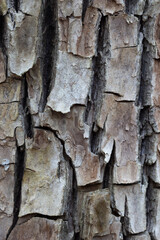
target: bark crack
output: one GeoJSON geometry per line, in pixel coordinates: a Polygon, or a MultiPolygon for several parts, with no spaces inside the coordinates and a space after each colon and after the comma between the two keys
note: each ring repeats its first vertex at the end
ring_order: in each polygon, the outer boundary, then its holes
{"type": "MultiPolygon", "coordinates": [[[[23,176],[24,172],[25,162],[25,142],[22,146],[18,146],[18,144],[16,141],[17,147],[16,157],[15,161],[14,180],[14,198],[13,217],[13,221],[11,226],[7,234],[6,238],[7,240],[9,236],[16,225],[17,223],[20,209],[21,201],[21,193],[23,176]]],[[[20,110],[23,117],[23,124],[24,132],[27,138],[32,138],[33,136],[33,129],[31,116],[28,105],[28,85],[26,79],[26,75],[24,75],[24,76],[22,79],[22,93],[20,105],[20,110]]]]}
{"type": "Polygon", "coordinates": [[[15,167],[15,178],[14,195],[14,200],[13,217],[13,221],[11,226],[7,234],[6,240],[9,236],[16,225],[18,220],[19,210],[20,212],[21,198],[21,194],[22,182],[24,170],[25,158],[25,145],[22,146],[18,147],[17,148],[16,158],[15,167]]]}
{"type": "Polygon", "coordinates": [[[20,0],[14,0],[14,7],[17,13],[18,13],[20,6],[20,0]]]}
{"type": "MultiPolygon", "coordinates": [[[[139,120],[140,124],[139,128],[141,144],[140,142],[140,151],[139,156],[142,167],[141,180],[141,184],[147,186],[146,189],[146,211],[147,223],[147,227],[146,232],[147,230],[152,240],[152,234],[150,234],[149,229],[149,222],[151,218],[149,210],[152,203],[151,202],[150,196],[153,189],[153,184],[151,184],[151,181],[149,175],[149,166],[147,165],[152,165],[153,163],[153,158],[155,150],[153,145],[155,140],[154,138],[155,136],[153,127],[150,121],[149,115],[151,107],[151,94],[152,90],[151,75],[152,74],[149,70],[150,64],[150,54],[148,50],[148,43],[145,37],[143,39],[143,47],[141,65],[141,78],[139,95],[138,104],[140,108],[140,113],[139,120]]],[[[144,23],[141,15],[140,22],[140,30],[143,34],[144,30],[144,23]]],[[[145,1],[145,4],[144,9],[146,9],[148,2],[149,1],[145,1]]],[[[133,1],[130,2],[133,4],[133,1]]]]}
{"type": "Polygon", "coordinates": [[[51,89],[54,85],[55,78],[56,72],[56,63],[57,59],[58,43],[58,4],[57,0],[47,0],[49,1],[44,1],[42,5],[42,17],[41,21],[42,26],[41,31],[41,40],[42,44],[41,55],[42,75],[42,92],[39,107],[40,112],[43,112],[45,108],[47,101],[47,99],[50,93],[51,89]]]}
{"type": "Polygon", "coordinates": [[[105,66],[106,58],[108,57],[109,53],[110,46],[109,41],[108,20],[108,17],[106,17],[102,16],[99,28],[99,33],[97,43],[97,52],[96,56],[93,57],[93,77],[91,85],[90,93],[88,97],[88,100],[85,115],[85,121],[89,126],[93,126],[91,127],[90,138],[90,147],[92,152],[96,154],[99,152],[99,144],[102,136],[103,130],[98,127],[96,123],[96,119],[99,112],[101,108],[102,104],[103,97],[105,85],[106,84],[105,79],[105,74],[106,70],[105,66]]]}

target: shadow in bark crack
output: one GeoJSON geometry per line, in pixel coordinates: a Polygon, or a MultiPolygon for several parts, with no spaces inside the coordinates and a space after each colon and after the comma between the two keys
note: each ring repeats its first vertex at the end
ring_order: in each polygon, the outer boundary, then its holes
{"type": "Polygon", "coordinates": [[[16,158],[15,165],[15,178],[14,195],[14,202],[13,217],[13,221],[11,226],[7,234],[6,240],[9,236],[16,224],[17,224],[19,212],[20,210],[21,198],[21,194],[22,182],[24,170],[25,158],[25,145],[22,146],[18,147],[17,148],[16,158]]]}
{"type": "Polygon", "coordinates": [[[58,1],[56,0],[46,0],[42,5],[42,18],[41,22],[42,28],[41,30],[42,34],[42,40],[41,38],[42,46],[41,52],[42,78],[42,92],[39,107],[40,112],[43,112],[46,104],[47,102],[47,97],[48,97],[51,90],[51,88],[54,84],[54,82],[56,71],[55,66],[56,68],[56,64],[58,45],[58,1]]]}
{"type": "Polygon", "coordinates": [[[14,0],[14,7],[17,13],[18,13],[20,5],[20,0],[14,0]]]}
{"type": "MultiPolygon", "coordinates": [[[[21,193],[23,176],[24,172],[25,162],[25,144],[21,145],[23,146],[18,146],[18,142],[17,144],[17,149],[15,162],[14,179],[15,183],[14,184],[14,198],[13,217],[13,221],[11,226],[8,232],[6,239],[8,239],[9,236],[15,226],[16,226],[18,219],[20,209],[21,201],[21,193]]],[[[29,110],[28,103],[28,87],[26,79],[26,76],[24,76],[22,80],[22,93],[20,105],[21,115],[22,113],[23,119],[24,128],[25,136],[28,138],[32,138],[33,136],[33,131],[31,115],[29,110]]]]}

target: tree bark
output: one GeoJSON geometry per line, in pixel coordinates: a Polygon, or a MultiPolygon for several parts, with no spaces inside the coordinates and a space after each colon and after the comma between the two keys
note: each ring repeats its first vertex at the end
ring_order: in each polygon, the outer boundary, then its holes
{"type": "Polygon", "coordinates": [[[45,240],[160,240],[160,112],[160,2],[156,0],[9,0],[0,0],[0,7],[0,240],[45,240]]]}

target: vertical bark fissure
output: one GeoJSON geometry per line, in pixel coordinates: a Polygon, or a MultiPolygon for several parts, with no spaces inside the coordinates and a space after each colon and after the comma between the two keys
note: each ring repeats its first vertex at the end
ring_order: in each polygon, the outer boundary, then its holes
{"type": "Polygon", "coordinates": [[[7,57],[8,59],[5,43],[5,36],[6,32],[5,31],[6,27],[5,16],[0,16],[0,47],[5,58],[5,67],[6,77],[7,75],[7,68],[8,62],[7,57]]]}
{"type": "Polygon", "coordinates": [[[4,38],[5,24],[5,20],[4,16],[0,16],[0,49],[1,47],[3,51],[4,49],[4,38]]]}
{"type": "Polygon", "coordinates": [[[69,226],[71,229],[73,225],[74,231],[74,235],[78,234],[76,232],[77,225],[76,221],[77,215],[77,192],[78,190],[77,185],[77,181],[75,169],[71,159],[70,156],[67,155],[65,148],[65,144],[63,140],[59,138],[57,134],[55,132],[55,135],[60,141],[63,147],[63,153],[64,159],[68,162],[70,167],[72,170],[73,177],[72,178],[72,187],[71,191],[70,196],[68,199],[68,203],[67,204],[68,208],[67,215],[68,215],[67,217],[69,222],[69,226]]]}
{"type": "Polygon", "coordinates": [[[42,46],[41,53],[41,58],[42,78],[42,92],[39,107],[40,112],[43,112],[45,108],[47,101],[47,97],[48,97],[51,90],[51,87],[53,87],[56,73],[56,64],[58,45],[58,1],[56,0],[44,0],[42,6],[42,13],[41,26],[42,24],[41,31],[41,42],[42,46]]]}
{"type": "MultiPolygon", "coordinates": [[[[17,223],[20,209],[21,201],[21,197],[22,183],[25,165],[25,142],[22,146],[18,146],[18,142],[17,145],[17,149],[15,162],[14,179],[14,197],[13,216],[13,221],[11,226],[7,234],[6,240],[9,236],[16,225],[17,223]]],[[[33,129],[31,116],[28,105],[28,85],[26,80],[26,76],[24,74],[22,81],[22,87],[21,91],[22,93],[21,97],[20,108],[19,107],[23,120],[23,125],[25,137],[30,138],[34,137],[33,136],[33,129]]]]}
{"type": "Polygon", "coordinates": [[[131,14],[132,12],[132,10],[135,4],[136,5],[137,4],[139,0],[125,0],[125,11],[127,14],[131,14]]]}
{"type": "Polygon", "coordinates": [[[103,188],[109,188],[111,191],[112,193],[113,179],[113,168],[115,161],[115,143],[114,143],[110,159],[108,163],[106,164],[104,172],[103,181],[103,188]]]}
{"type": "Polygon", "coordinates": [[[101,108],[103,97],[105,85],[105,65],[106,59],[109,54],[109,46],[110,48],[109,41],[108,20],[108,18],[103,16],[102,16],[99,29],[99,32],[97,44],[97,52],[95,57],[93,57],[93,74],[90,92],[90,96],[88,96],[88,101],[85,114],[85,120],[88,125],[91,126],[90,141],[90,147],[92,152],[97,154],[99,150],[99,144],[101,140],[102,136],[103,130],[98,127],[96,123],[96,118],[101,108]]]}
{"type": "Polygon", "coordinates": [[[81,240],[80,235],[80,233],[75,233],[74,240],[81,240]]]}
{"type": "MultiPolygon", "coordinates": [[[[150,227],[150,221],[153,216],[153,212],[152,212],[153,210],[150,206],[150,202],[152,201],[152,197],[151,197],[152,195],[153,183],[149,178],[148,185],[146,196],[146,202],[147,210],[146,208],[147,212],[147,229],[151,228],[150,227]]],[[[155,240],[154,239],[152,235],[152,233],[150,233],[151,240],[155,240]]]]}
{"type": "Polygon", "coordinates": [[[11,226],[7,234],[6,240],[9,236],[16,225],[17,223],[20,209],[21,201],[21,196],[22,182],[24,170],[25,158],[25,145],[21,145],[23,146],[17,146],[16,160],[15,163],[15,172],[14,176],[15,180],[14,187],[14,200],[13,217],[13,221],[11,226]]]}
{"type": "MultiPolygon", "coordinates": [[[[149,72],[150,62],[149,63],[150,55],[150,54],[147,48],[147,42],[144,36],[143,41],[143,48],[141,64],[141,78],[139,96],[139,103],[138,103],[141,109],[140,112],[139,120],[140,126],[139,133],[140,131],[140,156],[139,154],[141,165],[142,165],[141,180],[142,185],[146,185],[147,186],[146,193],[146,211],[147,229],[150,235],[150,236],[152,240],[152,237],[149,231],[150,211],[150,207],[151,203],[150,200],[150,195],[152,191],[153,186],[151,183],[148,172],[149,170],[148,164],[151,164],[150,159],[148,159],[153,157],[154,148],[153,143],[154,134],[153,129],[150,123],[149,117],[149,113],[151,108],[151,93],[152,89],[151,76],[151,72],[149,72]]],[[[140,30],[143,34],[144,28],[144,23],[141,16],[141,28],[140,30]]],[[[146,0],[145,9],[147,6],[147,2],[146,0]]]]}
{"type": "Polygon", "coordinates": [[[14,0],[14,7],[17,13],[19,11],[20,5],[20,0],[14,0]]]}
{"type": "Polygon", "coordinates": [[[116,151],[115,146],[116,148],[115,143],[114,141],[114,143],[110,159],[108,163],[106,165],[104,170],[103,183],[102,185],[103,189],[106,188],[108,188],[110,192],[111,210],[113,215],[115,216],[119,216],[119,215],[116,209],[114,200],[113,185],[113,169],[115,162],[115,149],[116,151]]]}
{"type": "Polygon", "coordinates": [[[32,138],[33,136],[33,128],[32,117],[31,115],[29,106],[28,101],[28,86],[26,78],[26,76],[24,76],[24,79],[22,81],[22,100],[21,104],[22,108],[21,110],[23,118],[24,128],[24,132],[27,138],[32,138]]]}
{"type": "Polygon", "coordinates": [[[93,0],[83,0],[82,9],[82,23],[84,20],[87,9],[92,1],[93,0]]]}

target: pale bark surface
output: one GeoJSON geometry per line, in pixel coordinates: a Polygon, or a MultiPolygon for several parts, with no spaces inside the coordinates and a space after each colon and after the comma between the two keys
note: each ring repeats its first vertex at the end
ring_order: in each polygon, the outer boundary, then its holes
{"type": "Polygon", "coordinates": [[[153,240],[160,240],[160,0],[155,0],[0,0],[0,7],[0,240],[153,240]]]}

